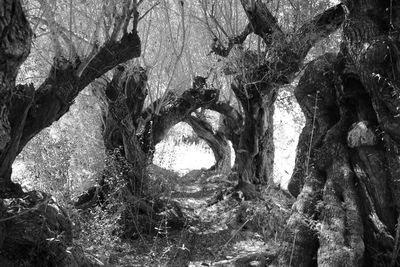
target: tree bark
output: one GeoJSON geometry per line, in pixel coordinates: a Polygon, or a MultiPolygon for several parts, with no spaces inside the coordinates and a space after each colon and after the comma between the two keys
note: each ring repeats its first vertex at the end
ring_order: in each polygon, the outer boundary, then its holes
{"type": "Polygon", "coordinates": [[[207,121],[196,116],[193,115],[186,118],[185,120],[192,128],[199,138],[203,139],[206,142],[213,152],[216,163],[209,169],[219,172],[218,173],[228,174],[231,169],[231,154],[230,147],[228,141],[225,137],[223,132],[213,130],[211,125],[207,121]]]}
{"type": "Polygon", "coordinates": [[[30,53],[32,34],[29,24],[23,12],[22,7],[19,1],[6,0],[0,6],[0,11],[2,15],[2,19],[0,21],[0,31],[1,33],[0,46],[0,114],[1,118],[0,123],[0,150],[2,150],[11,142],[11,124],[8,117],[10,113],[9,103],[13,95],[12,92],[15,86],[16,77],[20,66],[25,60],[30,53]]]}
{"type": "MultiPolygon", "coordinates": [[[[240,136],[243,129],[244,120],[242,115],[234,108],[230,104],[226,102],[218,102],[212,105],[211,105],[209,109],[220,113],[222,117],[222,121],[220,125],[220,130],[232,144],[233,149],[236,156],[238,153],[239,146],[240,140],[240,136]]],[[[234,168],[237,169],[236,158],[235,160],[234,168]]]]}
{"type": "Polygon", "coordinates": [[[121,158],[117,159],[126,171],[123,176],[126,181],[129,191],[135,196],[143,196],[147,190],[147,175],[148,155],[142,149],[136,134],[138,123],[137,119],[141,113],[147,93],[147,75],[145,70],[140,67],[134,67],[126,70],[121,65],[115,72],[112,80],[105,89],[108,110],[107,111],[105,130],[103,136],[105,140],[105,145],[109,153],[113,153],[117,150],[121,150],[121,158]]]}
{"type": "Polygon", "coordinates": [[[1,35],[0,44],[0,163],[0,191],[2,191],[7,195],[13,192],[22,193],[21,187],[10,181],[11,171],[11,165],[17,153],[19,141],[22,129],[21,127],[25,122],[26,115],[33,102],[34,88],[30,86],[15,86],[16,78],[20,66],[25,60],[30,53],[32,34],[30,27],[19,1],[11,0],[7,0],[0,3],[0,12],[3,16],[0,20],[0,31],[1,35]],[[15,112],[22,114],[18,117],[15,112]]]}
{"type": "Polygon", "coordinates": [[[273,130],[273,124],[274,102],[276,98],[276,94],[273,89],[268,92],[260,88],[268,87],[268,84],[263,81],[262,77],[265,73],[260,71],[256,73],[247,73],[246,77],[237,76],[231,87],[240,101],[244,111],[244,126],[240,136],[239,145],[236,156],[238,165],[238,172],[241,183],[256,184],[272,184],[273,164],[274,155],[273,130]],[[262,90],[266,92],[264,96],[259,93],[262,90]],[[247,95],[243,94],[244,91],[247,95]]]}
{"type": "Polygon", "coordinates": [[[400,165],[398,151],[399,142],[398,115],[400,104],[397,97],[399,72],[398,38],[392,36],[389,14],[390,7],[388,2],[380,1],[346,1],[349,13],[343,29],[344,41],[338,56],[326,55],[309,64],[296,90],[296,97],[306,117],[306,125],[299,140],[295,170],[289,185],[289,191],[298,198],[293,207],[293,213],[288,222],[286,239],[288,246],[282,255],[280,265],[290,262],[294,266],[309,266],[315,259],[319,266],[398,266],[400,262],[398,251],[399,234],[396,224],[399,214],[399,187],[397,179],[400,165]]]}
{"type": "Polygon", "coordinates": [[[251,30],[246,30],[237,38],[232,38],[227,47],[223,48],[220,41],[211,48],[213,52],[222,56],[227,56],[234,44],[241,44],[249,33],[253,32],[261,37],[267,46],[271,56],[266,60],[260,55],[251,55],[247,52],[239,52],[239,60],[241,64],[238,70],[232,70],[230,65],[229,72],[236,75],[231,86],[244,111],[244,127],[240,134],[239,144],[236,156],[238,165],[239,177],[239,183],[238,188],[256,184],[273,184],[273,162],[274,156],[273,133],[273,124],[274,104],[279,86],[290,83],[300,68],[301,64],[308,52],[314,44],[336,30],[344,20],[344,10],[341,5],[333,7],[318,15],[303,25],[291,38],[286,38],[266,4],[261,1],[255,1],[241,0],[242,6],[249,20],[251,30]],[[255,57],[258,64],[254,63],[255,57]]]}
{"type": "MultiPolygon", "coordinates": [[[[130,192],[134,197],[148,196],[148,190],[147,185],[148,181],[147,168],[152,161],[156,145],[163,140],[171,128],[178,123],[185,120],[192,112],[201,107],[207,107],[214,104],[218,101],[219,93],[216,89],[207,89],[205,84],[198,85],[194,83],[193,88],[185,91],[179,98],[172,92],[166,94],[166,96],[155,101],[147,107],[143,108],[147,93],[147,73],[142,67],[127,67],[119,66],[115,71],[112,81],[104,88],[99,87],[94,90],[99,99],[103,104],[103,136],[107,154],[112,155],[117,151],[116,164],[124,170],[123,176],[126,180],[130,192]]],[[[96,186],[91,188],[79,198],[74,206],[84,208],[99,204],[98,198],[108,194],[101,188],[109,189],[103,177],[96,186]]]]}

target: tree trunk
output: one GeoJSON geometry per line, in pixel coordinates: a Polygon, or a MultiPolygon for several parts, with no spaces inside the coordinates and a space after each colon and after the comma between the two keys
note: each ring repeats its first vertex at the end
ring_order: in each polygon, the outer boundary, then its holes
{"type": "Polygon", "coordinates": [[[340,26],[344,19],[344,10],[341,5],[335,6],[316,16],[301,26],[297,32],[289,38],[284,35],[278,24],[276,19],[268,9],[267,5],[261,1],[240,0],[249,21],[249,25],[242,34],[229,40],[228,47],[224,48],[220,42],[214,42],[212,49],[214,53],[226,57],[234,45],[243,43],[247,35],[253,32],[261,38],[267,47],[268,58],[263,54],[257,54],[253,52],[237,50],[239,57],[235,62],[229,62],[227,73],[236,75],[231,86],[244,111],[244,128],[240,135],[239,145],[236,156],[238,165],[239,179],[238,189],[247,187],[251,192],[255,184],[266,184],[273,185],[273,164],[274,156],[273,133],[273,122],[274,104],[277,95],[276,91],[280,86],[291,82],[308,52],[314,44],[334,31],[340,26]]]}
{"type": "Polygon", "coordinates": [[[148,158],[152,156],[147,154],[142,148],[136,135],[137,133],[138,122],[147,94],[147,75],[145,69],[138,67],[134,67],[126,70],[122,67],[118,67],[112,80],[105,90],[108,108],[107,112],[105,129],[104,133],[105,145],[109,153],[115,153],[115,151],[120,150],[122,156],[115,158],[117,164],[121,165],[124,172],[123,176],[127,184],[129,191],[135,196],[141,196],[146,195],[148,179],[147,174],[148,158]]]}
{"type": "Polygon", "coordinates": [[[382,1],[347,1],[346,5],[350,13],[344,27],[344,42],[337,58],[333,55],[324,56],[309,64],[296,90],[296,96],[307,119],[306,125],[299,140],[295,170],[288,188],[297,198],[288,226],[286,238],[288,246],[281,258],[281,265],[290,262],[294,266],[309,266],[315,259],[319,266],[398,266],[400,262],[398,253],[399,243],[399,231],[396,225],[399,214],[400,193],[397,179],[399,172],[399,117],[400,103],[397,96],[399,91],[399,55],[397,47],[399,40],[392,36],[388,17],[389,3],[382,1]]]}
{"type": "Polygon", "coordinates": [[[206,142],[213,152],[216,163],[211,168],[219,173],[228,174],[231,169],[231,153],[229,144],[223,133],[219,131],[214,132],[211,125],[205,120],[195,116],[189,116],[185,121],[190,125],[199,138],[203,139],[206,142]]]}
{"type": "Polygon", "coordinates": [[[28,110],[31,106],[34,93],[34,88],[30,86],[15,86],[16,78],[20,66],[25,60],[29,54],[31,46],[32,32],[28,22],[23,12],[20,2],[13,0],[5,0],[0,5],[0,12],[2,15],[0,22],[0,31],[1,35],[0,44],[0,193],[7,195],[14,193],[18,194],[22,193],[20,186],[11,182],[11,166],[18,152],[18,147],[21,136],[22,127],[25,122],[25,118],[28,110]],[[15,112],[21,114],[21,116],[16,116],[15,112]],[[24,95],[28,95],[25,99],[24,95]],[[13,101],[14,105],[10,105],[13,101]]]}
{"type": "MultiPolygon", "coordinates": [[[[210,110],[216,111],[221,114],[222,121],[220,121],[219,131],[221,131],[228,140],[231,141],[232,147],[237,156],[238,152],[240,141],[241,132],[243,131],[244,120],[241,114],[227,102],[218,102],[210,106],[210,110]]],[[[235,163],[233,167],[236,171],[238,163],[235,157],[235,163]]]]}
{"type": "Polygon", "coordinates": [[[238,165],[238,172],[241,183],[256,184],[272,184],[274,151],[273,136],[273,124],[274,102],[276,98],[276,94],[273,89],[268,90],[263,88],[270,86],[261,79],[264,74],[261,69],[256,71],[259,73],[249,73],[245,76],[239,76],[235,78],[232,88],[240,101],[244,110],[244,127],[240,135],[239,147],[236,156],[236,161],[238,165]],[[261,87],[264,92],[269,92],[262,96],[259,92],[261,87]],[[242,95],[244,91],[248,95],[242,95]]]}

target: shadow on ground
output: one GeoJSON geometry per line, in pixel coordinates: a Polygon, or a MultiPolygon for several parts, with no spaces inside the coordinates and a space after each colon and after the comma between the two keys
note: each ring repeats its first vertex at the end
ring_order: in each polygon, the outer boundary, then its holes
{"type": "Polygon", "coordinates": [[[173,185],[169,193],[164,197],[178,202],[188,219],[188,225],[183,231],[168,231],[162,236],[143,236],[129,243],[131,250],[114,251],[108,260],[109,266],[267,266],[279,252],[279,237],[284,230],[282,227],[288,216],[291,202],[283,192],[264,189],[264,200],[250,201],[239,201],[227,195],[215,204],[210,205],[217,194],[229,187],[233,186],[233,182],[229,181],[226,175],[221,175],[211,171],[199,170],[194,170],[181,177],[167,170],[156,167],[155,175],[167,175],[173,185]]]}

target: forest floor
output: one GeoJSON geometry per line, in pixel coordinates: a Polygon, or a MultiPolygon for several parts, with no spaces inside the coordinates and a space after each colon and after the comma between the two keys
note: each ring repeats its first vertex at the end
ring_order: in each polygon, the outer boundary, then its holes
{"type": "Polygon", "coordinates": [[[105,262],[106,266],[264,266],[277,255],[280,245],[277,241],[284,230],[282,227],[288,216],[291,203],[285,193],[279,190],[264,189],[263,200],[244,201],[227,193],[218,195],[225,197],[217,202],[215,200],[218,193],[232,187],[233,183],[227,180],[227,176],[204,170],[194,170],[181,177],[175,173],[157,167],[153,169],[153,176],[162,175],[168,177],[167,183],[172,186],[166,198],[178,202],[187,219],[187,226],[183,230],[167,232],[164,236],[149,236],[143,235],[120,248],[115,247],[106,255],[95,255],[105,262]]]}

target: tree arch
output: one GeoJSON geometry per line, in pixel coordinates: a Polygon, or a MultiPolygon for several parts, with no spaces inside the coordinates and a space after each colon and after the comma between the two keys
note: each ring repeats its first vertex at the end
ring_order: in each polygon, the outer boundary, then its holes
{"type": "Polygon", "coordinates": [[[242,33],[237,36],[229,37],[225,43],[221,40],[215,39],[211,51],[222,57],[226,57],[231,54],[235,45],[241,45],[252,32],[260,37],[266,47],[267,54],[258,54],[251,51],[243,51],[240,47],[234,51],[238,54],[239,67],[235,69],[233,63],[228,66],[225,72],[234,76],[231,88],[243,110],[243,129],[239,134],[239,139],[237,151],[237,158],[239,177],[239,187],[254,187],[254,184],[273,184],[273,165],[274,159],[273,126],[274,103],[277,96],[276,90],[282,85],[292,82],[309,50],[319,41],[338,29],[344,19],[344,10],[342,5],[335,6],[318,15],[306,22],[291,36],[286,36],[265,3],[261,1],[242,1],[241,4],[249,21],[242,33]]]}
{"type": "Polygon", "coordinates": [[[220,129],[214,130],[211,124],[207,122],[206,118],[201,118],[201,114],[193,114],[184,119],[189,124],[198,137],[205,141],[212,151],[215,159],[215,164],[209,170],[214,170],[220,173],[228,174],[231,170],[231,149],[229,145],[228,140],[225,136],[224,132],[220,129]]]}

